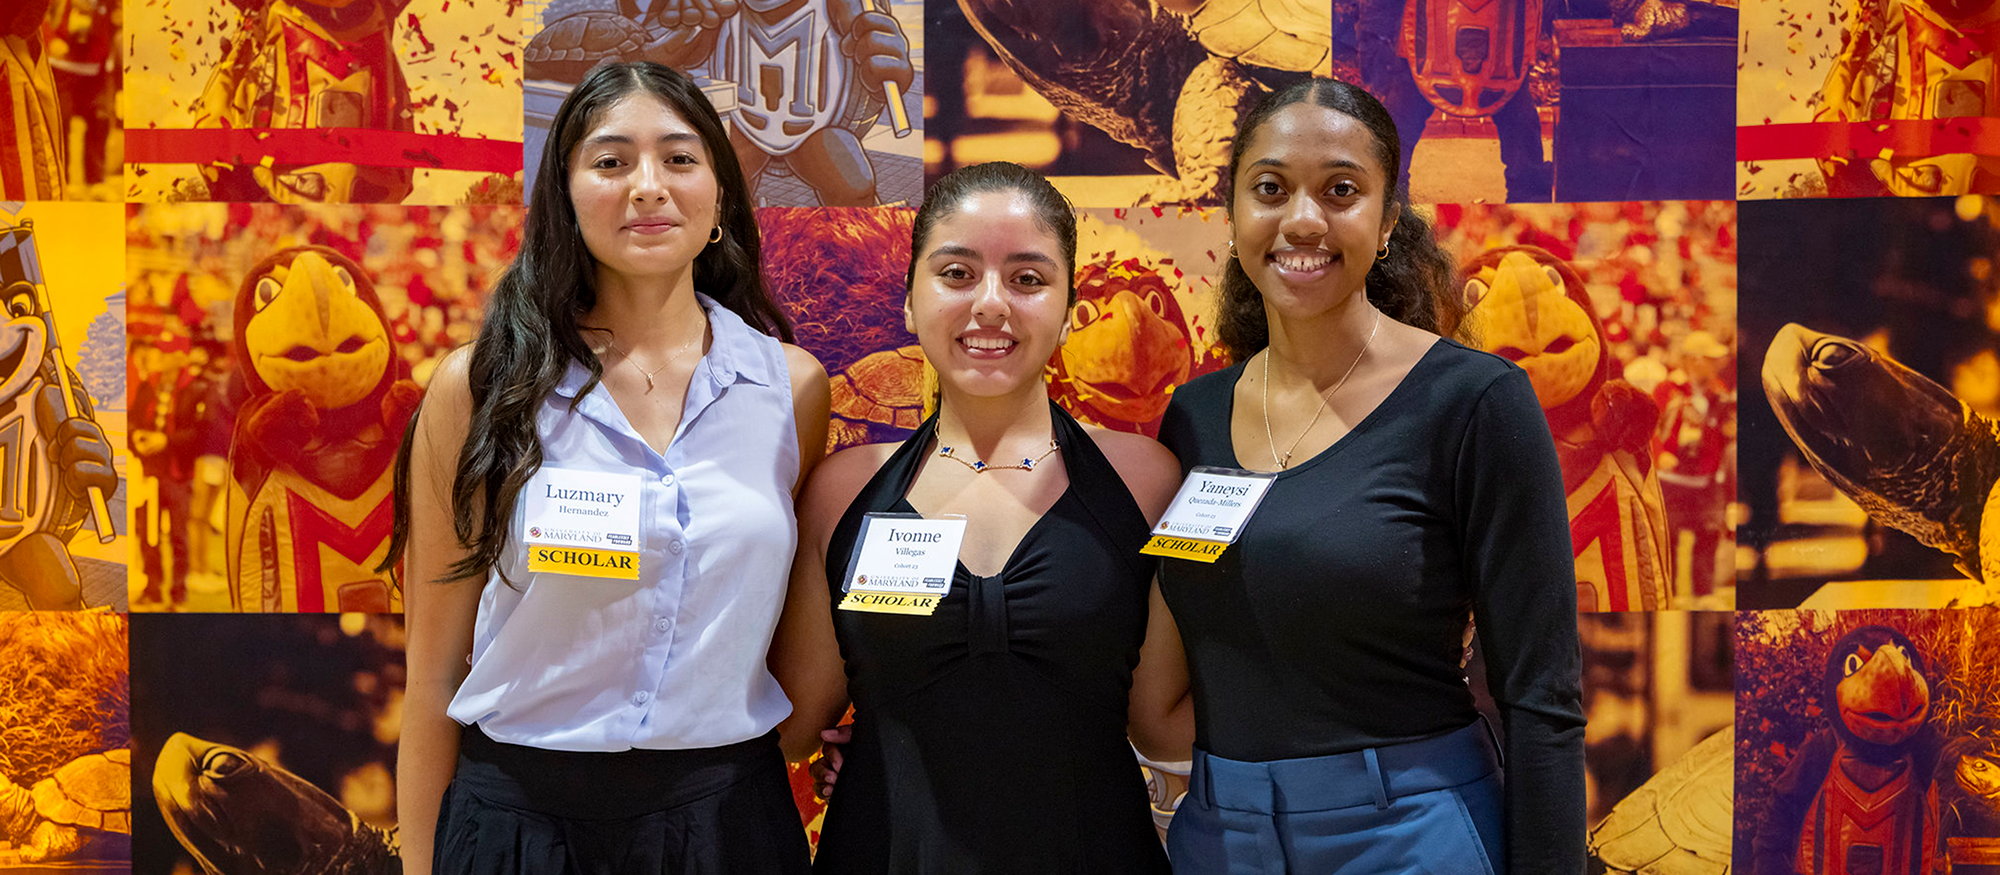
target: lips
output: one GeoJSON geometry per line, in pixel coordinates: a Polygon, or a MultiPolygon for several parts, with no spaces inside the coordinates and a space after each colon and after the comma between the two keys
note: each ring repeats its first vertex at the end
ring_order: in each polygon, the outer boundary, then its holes
{"type": "Polygon", "coordinates": [[[1018,341],[1004,334],[980,332],[962,335],[957,339],[962,349],[975,358],[997,358],[1006,356],[1018,345],[1018,341]]]}
{"type": "Polygon", "coordinates": [[[1322,249],[1289,249],[1269,253],[1266,258],[1284,274],[1294,278],[1305,279],[1316,276],[1328,268],[1335,260],[1335,254],[1322,249]]]}
{"type": "Polygon", "coordinates": [[[628,223],[626,229],[643,234],[659,234],[676,227],[681,223],[663,218],[641,218],[628,223]]]}

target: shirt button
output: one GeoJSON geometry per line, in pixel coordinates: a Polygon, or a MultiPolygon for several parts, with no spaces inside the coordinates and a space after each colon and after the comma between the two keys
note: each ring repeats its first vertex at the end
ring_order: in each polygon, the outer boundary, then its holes
{"type": "Polygon", "coordinates": [[[662,476],[661,481],[663,485],[673,485],[675,478],[672,473],[667,473],[662,476]]]}
{"type": "Polygon", "coordinates": [[[644,691],[635,692],[632,698],[635,705],[644,705],[649,698],[649,694],[644,691]]]}
{"type": "Polygon", "coordinates": [[[670,628],[670,623],[666,618],[661,618],[656,621],[655,627],[657,631],[664,633],[670,628]]]}
{"type": "Polygon", "coordinates": [[[668,548],[671,553],[678,555],[684,551],[684,543],[677,539],[669,542],[668,548]]]}

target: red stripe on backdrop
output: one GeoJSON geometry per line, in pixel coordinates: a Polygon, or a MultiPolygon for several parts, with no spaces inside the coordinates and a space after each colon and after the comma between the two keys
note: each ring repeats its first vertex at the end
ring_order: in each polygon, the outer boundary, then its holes
{"type": "Polygon", "coordinates": [[[125,133],[126,161],[136,163],[209,163],[260,164],[266,157],[287,165],[338,163],[383,167],[408,167],[508,173],[522,170],[522,142],[514,141],[360,128],[284,129],[215,129],[128,129],[125,133]]]}
{"type": "Polygon", "coordinates": [[[2000,156],[2000,118],[1968,117],[1944,119],[1779,124],[1737,127],[1737,160],[1746,161],[1840,157],[1877,157],[1885,148],[1898,155],[1912,156],[1966,154],[2000,156]]]}

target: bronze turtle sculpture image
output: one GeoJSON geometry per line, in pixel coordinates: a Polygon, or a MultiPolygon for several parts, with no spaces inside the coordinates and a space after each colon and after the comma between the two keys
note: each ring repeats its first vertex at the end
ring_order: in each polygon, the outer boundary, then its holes
{"type": "Polygon", "coordinates": [[[2000,576],[2000,506],[1993,489],[2000,480],[2000,423],[1979,414],[1939,384],[1858,341],[1788,324],[1773,338],[1762,365],[1762,382],[1771,407],[1807,462],[1875,519],[1955,558],[1958,570],[1982,584],[1978,590],[1958,598],[1960,605],[1991,602],[2000,576]]]}
{"type": "Polygon", "coordinates": [[[152,773],[153,794],[172,833],[209,875],[396,875],[402,870],[397,829],[372,827],[315,785],[244,750],[176,732],[163,746],[152,773]]]}
{"type": "Polygon", "coordinates": [[[0,776],[0,834],[15,845],[24,863],[92,857],[114,857],[128,855],[131,828],[130,751],[122,748],[77,757],[31,787],[22,787],[0,776]]]}

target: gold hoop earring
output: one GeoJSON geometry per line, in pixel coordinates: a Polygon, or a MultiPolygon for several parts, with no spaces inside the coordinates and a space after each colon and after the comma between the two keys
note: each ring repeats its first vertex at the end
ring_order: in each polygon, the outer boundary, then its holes
{"type": "Polygon", "coordinates": [[[1382,248],[1377,251],[1376,256],[1376,260],[1382,260],[1386,258],[1389,250],[1387,244],[1385,243],[1382,248]]]}
{"type": "Polygon", "coordinates": [[[1228,241],[1228,250],[1229,256],[1233,259],[1240,260],[1233,239],[1228,241]]]}
{"type": "Polygon", "coordinates": [[[712,227],[712,232],[708,239],[708,243],[716,243],[720,242],[722,235],[722,231],[719,225],[712,227]]]}

